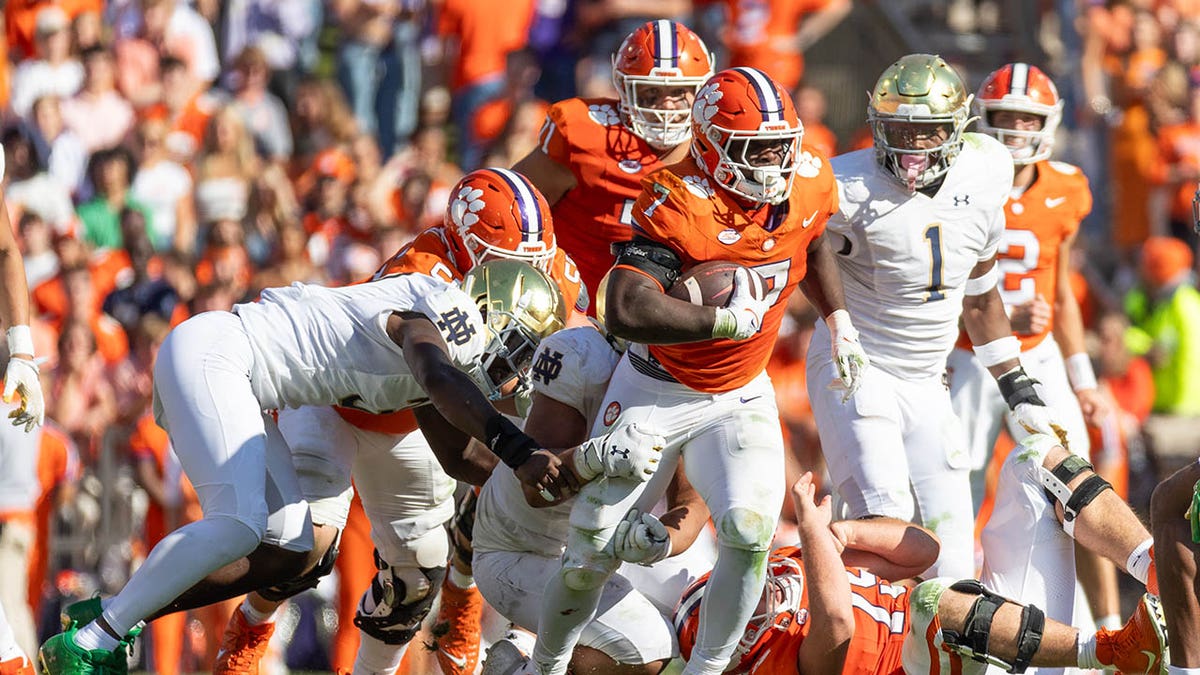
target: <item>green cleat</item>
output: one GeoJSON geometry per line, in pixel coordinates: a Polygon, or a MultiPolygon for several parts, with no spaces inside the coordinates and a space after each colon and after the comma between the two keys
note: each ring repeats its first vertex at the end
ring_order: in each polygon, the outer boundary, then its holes
{"type": "Polygon", "coordinates": [[[73,639],[78,629],[72,628],[65,632],[53,636],[43,644],[39,652],[39,668],[42,675],[128,675],[128,666],[124,643],[119,644],[116,650],[85,650],[74,643],[73,639]]]}
{"type": "MultiPolygon", "coordinates": [[[[90,598],[72,603],[63,608],[60,613],[60,620],[63,631],[81,628],[100,617],[102,613],[101,600],[99,596],[90,598]]],[[[144,628],[144,624],[140,624],[129,631],[125,637],[128,642],[132,643],[133,639],[137,638],[144,628]]]]}

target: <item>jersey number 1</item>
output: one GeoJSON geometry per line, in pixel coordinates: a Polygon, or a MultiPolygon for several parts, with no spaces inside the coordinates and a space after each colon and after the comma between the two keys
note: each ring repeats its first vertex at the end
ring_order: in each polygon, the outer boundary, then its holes
{"type": "Polygon", "coordinates": [[[946,297],[942,291],[943,279],[943,261],[940,223],[928,227],[925,233],[925,237],[929,242],[931,257],[931,265],[930,284],[927,290],[926,302],[942,300],[946,297]]]}

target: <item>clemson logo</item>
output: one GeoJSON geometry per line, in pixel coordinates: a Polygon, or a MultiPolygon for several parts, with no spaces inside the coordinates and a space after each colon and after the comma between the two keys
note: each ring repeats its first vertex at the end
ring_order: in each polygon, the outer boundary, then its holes
{"type": "Polygon", "coordinates": [[[686,187],[691,193],[700,198],[705,199],[711,198],[715,193],[708,181],[706,177],[694,175],[683,176],[683,181],[686,187]]]}
{"type": "Polygon", "coordinates": [[[622,410],[621,404],[617,401],[613,401],[605,408],[603,419],[605,426],[611,426],[618,418],[622,410]]]}
{"type": "Polygon", "coordinates": [[[717,102],[723,97],[723,93],[719,88],[718,83],[713,82],[700,89],[696,96],[693,106],[692,114],[694,118],[698,119],[703,123],[709,122],[718,110],[717,102]]]}
{"type": "Polygon", "coordinates": [[[620,123],[620,117],[617,111],[611,105],[605,104],[592,104],[588,106],[588,116],[595,122],[603,126],[612,126],[620,123]]]}
{"type": "Polygon", "coordinates": [[[481,199],[483,191],[477,188],[468,187],[461,188],[450,206],[450,211],[453,222],[460,228],[470,227],[479,221],[478,212],[485,208],[485,202],[481,199]]]}
{"type": "Polygon", "coordinates": [[[797,165],[796,172],[800,177],[811,178],[818,176],[822,165],[822,161],[820,157],[814,155],[807,151],[804,151],[797,160],[797,165]]]}

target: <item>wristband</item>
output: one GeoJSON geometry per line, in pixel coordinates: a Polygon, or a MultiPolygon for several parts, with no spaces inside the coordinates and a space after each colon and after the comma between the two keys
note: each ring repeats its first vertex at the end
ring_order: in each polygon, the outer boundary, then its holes
{"type": "Polygon", "coordinates": [[[537,445],[536,441],[524,433],[510,420],[502,414],[498,413],[486,422],[485,433],[489,449],[507,465],[512,468],[516,469],[532,456],[534,449],[537,445]]]}
{"type": "Polygon", "coordinates": [[[994,264],[988,271],[978,277],[968,279],[964,286],[964,294],[970,296],[977,296],[986,294],[996,287],[999,281],[999,264],[994,264]]]}
{"type": "Polygon", "coordinates": [[[830,313],[825,319],[826,324],[832,334],[857,337],[857,332],[852,323],[851,318],[847,310],[843,309],[839,309],[830,313]]]}
{"type": "Polygon", "coordinates": [[[1065,363],[1069,382],[1075,392],[1090,389],[1096,389],[1098,385],[1093,369],[1090,357],[1085,352],[1080,352],[1065,358],[1065,363]]]}
{"type": "Polygon", "coordinates": [[[34,348],[31,331],[29,325],[16,325],[9,327],[6,334],[8,350],[10,355],[19,354],[28,354],[32,356],[34,353],[34,348]]]}
{"type": "Polygon", "coordinates": [[[1020,341],[1014,336],[1010,335],[979,345],[973,345],[973,351],[983,366],[989,368],[1002,364],[1008,361],[1020,358],[1020,341]]]}
{"type": "Polygon", "coordinates": [[[728,339],[737,333],[737,321],[733,311],[727,308],[717,308],[715,314],[712,335],[712,339],[728,339]]]}
{"type": "Polygon", "coordinates": [[[1036,393],[1034,386],[1038,382],[1028,376],[1022,367],[1018,366],[998,377],[997,383],[1008,407],[1014,411],[1018,404],[1026,403],[1038,406],[1045,406],[1045,404],[1036,393]]]}

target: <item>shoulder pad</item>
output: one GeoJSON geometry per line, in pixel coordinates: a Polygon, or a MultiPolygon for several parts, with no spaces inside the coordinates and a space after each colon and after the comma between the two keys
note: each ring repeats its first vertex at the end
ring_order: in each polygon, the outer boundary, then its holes
{"type": "Polygon", "coordinates": [[[480,313],[473,300],[458,287],[427,276],[414,274],[400,277],[416,284],[420,280],[431,283],[431,289],[413,289],[418,296],[410,310],[425,315],[439,331],[448,348],[452,361],[461,368],[466,369],[474,365],[483,352],[488,340],[488,333],[480,313]]]}

